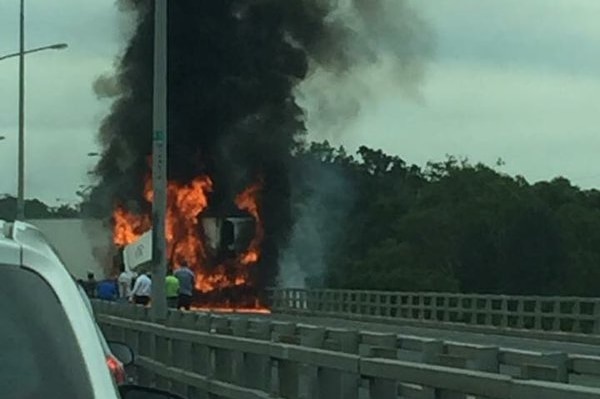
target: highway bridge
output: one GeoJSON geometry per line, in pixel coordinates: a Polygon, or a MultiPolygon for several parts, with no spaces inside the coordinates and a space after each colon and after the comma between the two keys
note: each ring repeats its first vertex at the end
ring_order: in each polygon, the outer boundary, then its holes
{"type": "Polygon", "coordinates": [[[94,301],[97,320],[109,339],[128,343],[138,355],[134,372],[140,383],[170,389],[189,398],[276,398],[429,399],[482,398],[515,399],[536,398],[577,399],[600,398],[600,299],[588,298],[494,296],[432,293],[397,293],[360,291],[275,289],[271,291],[271,314],[261,314],[170,311],[165,324],[151,322],[147,308],[128,304],[94,301]]]}

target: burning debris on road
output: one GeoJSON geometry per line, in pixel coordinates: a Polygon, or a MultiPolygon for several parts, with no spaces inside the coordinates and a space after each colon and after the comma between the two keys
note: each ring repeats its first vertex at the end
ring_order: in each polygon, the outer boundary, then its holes
{"type": "MultiPolygon", "coordinates": [[[[305,132],[305,116],[295,97],[298,86],[311,72],[319,68],[335,73],[345,73],[358,63],[374,63],[378,61],[373,17],[384,14],[385,0],[178,0],[168,2],[168,219],[166,223],[169,261],[172,268],[186,261],[197,273],[198,305],[237,307],[257,304],[258,293],[275,282],[281,249],[287,244],[292,224],[289,172],[294,148],[302,142],[305,132]],[[232,248],[224,248],[210,235],[231,236],[239,228],[236,219],[241,226],[249,220],[253,226],[244,246],[236,239],[232,248]]],[[[90,198],[90,210],[114,221],[114,242],[119,247],[132,243],[151,227],[150,219],[152,195],[150,166],[152,109],[153,5],[152,0],[119,0],[118,4],[136,27],[117,64],[114,76],[100,78],[94,86],[98,96],[113,98],[111,112],[103,121],[99,134],[103,152],[95,171],[99,181],[90,198]]],[[[412,47],[407,46],[396,54],[405,61],[411,58],[412,47]]]]}

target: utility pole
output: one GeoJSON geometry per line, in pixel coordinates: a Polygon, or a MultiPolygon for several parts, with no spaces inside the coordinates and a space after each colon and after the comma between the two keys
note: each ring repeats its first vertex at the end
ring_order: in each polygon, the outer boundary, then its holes
{"type": "Polygon", "coordinates": [[[17,209],[16,220],[25,220],[24,178],[25,171],[24,162],[24,147],[25,143],[24,136],[24,58],[25,54],[24,35],[24,0],[20,0],[20,34],[19,67],[19,111],[18,121],[19,125],[18,132],[18,178],[17,201],[17,209]]]}
{"type": "Polygon", "coordinates": [[[152,234],[152,303],[151,312],[154,322],[164,322],[167,317],[167,307],[165,287],[165,282],[167,267],[165,226],[167,203],[167,0],[155,0],[155,26],[154,49],[154,83],[153,106],[153,167],[152,171],[153,187],[152,234]]]}

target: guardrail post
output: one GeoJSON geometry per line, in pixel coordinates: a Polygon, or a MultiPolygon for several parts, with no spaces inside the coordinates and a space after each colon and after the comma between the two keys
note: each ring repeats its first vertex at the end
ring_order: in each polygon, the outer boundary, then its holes
{"type": "MultiPolygon", "coordinates": [[[[299,369],[298,364],[293,361],[286,359],[278,359],[277,364],[278,386],[279,397],[280,396],[286,399],[299,399],[299,369]]],[[[273,337],[275,341],[280,343],[296,345],[299,343],[297,337],[295,337],[296,325],[292,323],[273,323],[273,337]]]]}
{"type": "Polygon", "coordinates": [[[581,312],[581,304],[580,299],[576,299],[574,303],[571,317],[573,321],[571,332],[580,333],[581,331],[581,324],[579,316],[580,316],[581,312]]]}
{"type": "Polygon", "coordinates": [[[542,298],[538,297],[534,297],[534,324],[533,329],[536,330],[542,330],[542,298]]]}
{"type": "MultiPolygon", "coordinates": [[[[242,386],[247,386],[246,377],[247,379],[246,369],[247,371],[246,355],[244,352],[236,351],[231,354],[232,366],[232,379],[235,384],[242,386]]],[[[231,322],[231,331],[234,337],[246,338],[248,334],[248,319],[233,319],[231,322]]]]}
{"type": "MultiPolygon", "coordinates": [[[[358,354],[359,350],[359,335],[358,331],[350,330],[338,330],[329,334],[339,343],[339,350],[344,353],[353,354],[358,354]]],[[[340,373],[341,379],[341,398],[346,399],[358,399],[359,388],[360,384],[360,374],[340,373]]]]}
{"type": "MultiPolygon", "coordinates": [[[[158,334],[154,334],[154,354],[153,359],[167,366],[172,366],[172,361],[171,340],[167,337],[158,334]]],[[[169,380],[157,374],[154,382],[157,388],[169,391],[171,389],[169,380]]],[[[177,315],[174,315],[172,309],[167,315],[167,320],[165,320],[165,325],[168,326],[172,321],[168,319],[175,319],[177,315]]]]}
{"type": "Polygon", "coordinates": [[[524,311],[524,299],[521,297],[517,299],[517,310],[516,314],[517,322],[517,328],[522,329],[523,329],[525,325],[525,321],[524,318],[525,318],[524,311]]]}
{"type": "Polygon", "coordinates": [[[595,300],[593,306],[593,314],[594,316],[593,325],[592,329],[594,334],[600,334],[600,300],[595,300]]]}
{"type": "MultiPolygon", "coordinates": [[[[154,359],[155,357],[155,336],[153,332],[149,331],[140,331],[140,350],[139,355],[147,358],[154,359]]],[[[138,376],[140,385],[153,386],[154,382],[154,374],[146,369],[140,367],[138,371],[138,376]]]]}
{"type": "Polygon", "coordinates": [[[484,299],[485,303],[485,320],[484,325],[488,326],[492,326],[493,324],[493,313],[494,315],[493,306],[493,300],[495,300],[491,297],[487,297],[484,299]]]}
{"type": "MultiPolygon", "coordinates": [[[[246,380],[247,387],[267,392],[269,392],[271,388],[271,361],[268,356],[258,355],[248,353],[250,354],[246,354],[246,380]]],[[[271,325],[269,321],[256,320],[251,323],[251,328],[248,332],[248,338],[270,341],[271,337],[271,325]]]]}
{"type": "MultiPolygon", "coordinates": [[[[367,346],[358,352],[365,353],[367,357],[376,358],[397,359],[397,336],[394,334],[377,334],[371,333],[362,335],[363,340],[362,344],[367,346]]],[[[375,399],[396,399],[398,389],[398,385],[396,381],[384,378],[371,378],[369,381],[369,386],[370,398],[375,399]]]]}
{"type": "MultiPolygon", "coordinates": [[[[190,356],[191,362],[191,370],[195,373],[207,377],[212,374],[212,363],[210,349],[205,345],[196,343],[192,343],[190,356]]],[[[186,319],[186,328],[205,333],[209,333],[211,322],[209,314],[203,313],[205,314],[198,314],[194,320],[186,319]],[[187,323],[193,323],[191,326],[187,323]]],[[[209,395],[205,392],[193,387],[189,389],[190,394],[188,395],[193,399],[204,399],[209,398],[209,395]]]]}
{"type": "MultiPolygon", "coordinates": [[[[330,386],[335,386],[335,382],[332,377],[328,372],[330,370],[323,370],[318,367],[312,366],[305,366],[304,368],[307,372],[307,381],[306,388],[307,392],[299,392],[303,395],[312,398],[327,398],[330,393],[326,385],[328,382],[330,386]]],[[[297,342],[287,341],[290,343],[312,348],[323,349],[326,330],[321,327],[305,327],[300,330],[297,342]]],[[[330,397],[335,398],[335,396],[330,397]]]]}
{"type": "Polygon", "coordinates": [[[500,300],[501,300],[501,316],[500,327],[503,328],[508,328],[509,324],[509,316],[508,303],[508,299],[506,296],[502,296],[500,300]]]}
{"type": "Polygon", "coordinates": [[[552,328],[551,326],[552,331],[561,331],[561,311],[560,300],[556,298],[554,298],[552,302],[552,328]]]}
{"type": "MultiPolygon", "coordinates": [[[[170,360],[169,365],[179,368],[179,369],[191,371],[192,369],[192,351],[190,342],[173,339],[170,342],[170,360]]],[[[167,322],[167,326],[171,328],[185,329],[189,329],[193,328],[195,321],[195,313],[170,309],[168,315],[167,322]]],[[[171,391],[180,395],[187,397],[189,396],[189,388],[186,384],[173,381],[171,381],[171,391]]]]}
{"type": "MultiPolygon", "coordinates": [[[[369,394],[371,399],[396,399],[398,396],[398,386],[396,381],[383,378],[376,377],[370,379],[369,384],[369,394]]],[[[384,357],[379,354],[379,350],[374,348],[371,352],[371,357],[384,357]]]]}
{"type": "MultiPolygon", "coordinates": [[[[228,382],[232,381],[233,364],[231,351],[221,348],[212,348],[211,352],[214,354],[214,370],[215,372],[214,377],[219,381],[228,382]]],[[[212,316],[212,329],[216,334],[231,335],[232,332],[229,326],[229,321],[227,318],[220,316],[212,316]]]]}

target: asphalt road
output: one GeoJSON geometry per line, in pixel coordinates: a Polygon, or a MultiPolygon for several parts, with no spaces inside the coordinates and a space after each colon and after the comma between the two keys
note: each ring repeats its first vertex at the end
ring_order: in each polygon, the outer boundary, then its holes
{"type": "Polygon", "coordinates": [[[353,329],[371,332],[388,333],[393,333],[410,336],[443,340],[453,342],[480,345],[493,345],[505,349],[513,349],[540,352],[563,352],[583,355],[600,356],[600,346],[570,342],[547,340],[478,333],[421,327],[361,322],[335,318],[298,316],[281,314],[273,314],[269,315],[245,315],[241,317],[254,318],[268,318],[279,321],[292,322],[325,327],[353,329]]]}

